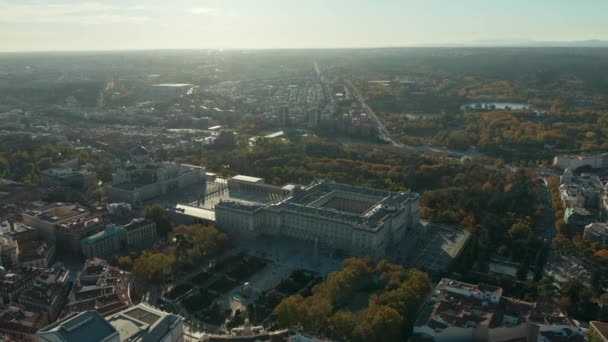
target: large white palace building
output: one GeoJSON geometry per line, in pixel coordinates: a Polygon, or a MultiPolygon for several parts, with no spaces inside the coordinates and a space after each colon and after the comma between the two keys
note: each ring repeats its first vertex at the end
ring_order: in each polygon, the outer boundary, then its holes
{"type": "MultiPolygon", "coordinates": [[[[321,181],[304,188],[296,187],[285,198],[266,203],[223,200],[215,206],[216,221],[219,228],[231,233],[235,238],[249,238],[261,235],[277,237],[287,237],[311,242],[321,248],[340,249],[351,255],[381,258],[389,254],[391,249],[412,229],[419,224],[419,194],[411,192],[392,193],[385,191],[353,186],[326,181],[321,181]]],[[[255,188],[257,182],[252,181],[251,187],[255,188]]]]}
{"type": "Polygon", "coordinates": [[[107,191],[114,202],[125,202],[136,205],[140,205],[144,202],[171,192],[177,190],[195,187],[200,187],[204,193],[205,181],[205,169],[201,167],[197,166],[167,162],[156,162],[145,147],[138,146],[129,152],[130,160],[124,163],[112,176],[112,185],[107,187],[107,191]]]}

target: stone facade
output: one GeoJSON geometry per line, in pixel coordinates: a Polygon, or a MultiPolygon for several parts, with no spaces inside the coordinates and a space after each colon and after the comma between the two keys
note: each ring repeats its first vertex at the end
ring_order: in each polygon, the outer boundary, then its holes
{"type": "Polygon", "coordinates": [[[266,204],[248,203],[233,201],[223,201],[215,207],[218,227],[230,233],[237,238],[255,237],[262,234],[277,237],[284,237],[311,242],[321,248],[339,249],[350,255],[367,256],[382,258],[413,228],[419,223],[419,194],[410,192],[390,193],[386,191],[370,189],[325,181],[313,184],[307,188],[294,190],[293,195],[277,203],[266,204]]]}
{"type": "Polygon", "coordinates": [[[195,186],[200,186],[204,193],[205,183],[205,169],[201,167],[189,165],[165,162],[156,162],[145,148],[138,147],[130,151],[130,160],[122,165],[113,175],[112,180],[112,185],[107,187],[107,191],[114,202],[124,202],[135,205],[140,205],[147,201],[171,192],[177,190],[195,186]]]}

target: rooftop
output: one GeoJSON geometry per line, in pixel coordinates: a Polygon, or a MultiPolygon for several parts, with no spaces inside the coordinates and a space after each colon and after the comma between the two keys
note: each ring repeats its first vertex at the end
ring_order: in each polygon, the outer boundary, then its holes
{"type": "Polygon", "coordinates": [[[82,240],[82,243],[87,244],[93,244],[98,242],[101,240],[106,239],[118,234],[122,233],[126,233],[127,230],[124,227],[112,224],[109,224],[104,230],[100,232],[90,236],[82,240]]]}
{"type": "Polygon", "coordinates": [[[277,203],[268,205],[260,203],[247,203],[235,200],[229,200],[221,202],[221,206],[246,211],[254,211],[266,208],[273,210],[284,210],[324,217],[328,219],[345,222],[361,229],[370,230],[378,229],[379,225],[402,206],[419,198],[417,193],[407,192],[391,193],[387,191],[354,186],[327,181],[321,181],[303,189],[295,191],[292,196],[282,200],[277,203]]]}
{"type": "Polygon", "coordinates": [[[117,334],[115,328],[109,323],[96,311],[85,311],[80,313],[70,315],[42,329],[38,333],[41,341],[46,341],[45,336],[56,336],[65,341],[102,341],[111,336],[117,334]]]}
{"type": "Polygon", "coordinates": [[[9,235],[26,232],[27,231],[36,231],[36,229],[25,224],[20,222],[17,222],[11,223],[7,221],[3,221],[0,225],[0,235],[9,235]]]}
{"type": "Polygon", "coordinates": [[[31,281],[43,272],[43,270],[38,268],[23,268],[18,271],[4,274],[0,274],[0,288],[4,291],[9,292],[13,289],[15,289],[22,285],[25,282],[31,281]]]}
{"type": "Polygon", "coordinates": [[[103,220],[99,215],[94,217],[85,219],[83,218],[74,218],[58,225],[57,228],[60,230],[64,230],[75,229],[92,226],[97,226],[103,224],[103,220]]]}
{"type": "Polygon", "coordinates": [[[261,183],[265,181],[261,178],[243,175],[238,175],[231,178],[233,180],[244,182],[255,183],[261,183]]]}
{"type": "Polygon", "coordinates": [[[132,220],[127,224],[124,227],[125,230],[130,231],[140,228],[140,227],[149,225],[154,223],[153,221],[143,218],[136,218],[132,220]]]}
{"type": "Polygon", "coordinates": [[[215,215],[215,211],[208,209],[201,208],[183,205],[178,203],[175,208],[175,211],[183,215],[192,217],[200,219],[207,221],[215,221],[216,217],[215,215]]]}
{"type": "Polygon", "coordinates": [[[493,293],[502,293],[502,288],[484,284],[473,285],[445,278],[440,281],[427,305],[423,306],[418,315],[415,326],[419,334],[426,334],[430,332],[429,328],[433,330],[436,337],[444,332],[449,336],[451,330],[445,330],[451,327],[458,327],[466,329],[471,329],[471,333],[488,330],[480,329],[476,327],[501,328],[517,328],[509,331],[504,330],[505,333],[510,334],[510,340],[524,340],[531,330],[540,325],[550,326],[557,325],[570,327],[572,331],[576,331],[576,324],[553,305],[542,305],[513,298],[502,296],[498,302],[487,301],[484,296],[473,296],[473,291],[480,290],[493,293]],[[524,326],[524,330],[518,329],[524,326]],[[536,323],[531,325],[527,322],[536,323]],[[467,294],[466,290],[471,292],[467,294]]]}
{"type": "Polygon", "coordinates": [[[36,207],[25,211],[24,214],[30,216],[34,217],[42,221],[45,221],[51,223],[56,223],[72,218],[79,216],[86,215],[89,213],[86,209],[77,204],[70,204],[58,202],[56,203],[52,203],[42,207],[36,207]]]}
{"type": "Polygon", "coordinates": [[[19,305],[12,304],[9,306],[0,307],[0,325],[3,329],[32,335],[34,334],[48,323],[48,316],[44,313],[33,312],[19,305]]]}
{"type": "Polygon", "coordinates": [[[105,316],[113,314],[131,306],[132,304],[128,295],[131,277],[130,273],[109,266],[105,260],[94,258],[86,261],[84,266],[81,271],[70,295],[70,300],[66,312],[79,312],[89,310],[96,310],[101,314],[105,316]]]}
{"type": "Polygon", "coordinates": [[[19,261],[22,262],[42,258],[46,258],[48,252],[53,250],[54,246],[54,242],[49,242],[42,240],[35,240],[33,241],[23,241],[19,243],[19,261]]]}
{"type": "Polygon", "coordinates": [[[593,329],[596,334],[598,334],[602,341],[608,341],[608,323],[601,322],[597,321],[591,321],[590,324],[591,328],[593,329]]]}
{"type": "Polygon", "coordinates": [[[108,322],[119,332],[121,341],[161,341],[174,327],[182,319],[177,316],[153,308],[144,304],[140,304],[136,306],[115,314],[108,318],[108,322]]]}
{"type": "Polygon", "coordinates": [[[192,86],[191,84],[185,83],[163,83],[159,84],[152,85],[155,87],[163,87],[174,88],[178,88],[192,86]]]}
{"type": "Polygon", "coordinates": [[[280,137],[284,135],[285,135],[284,131],[280,131],[270,134],[266,135],[265,138],[271,138],[269,139],[274,138],[280,137]]]}

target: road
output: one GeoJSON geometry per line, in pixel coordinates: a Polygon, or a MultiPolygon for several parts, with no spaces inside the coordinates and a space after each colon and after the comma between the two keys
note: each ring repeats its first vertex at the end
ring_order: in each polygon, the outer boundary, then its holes
{"type": "Polygon", "coordinates": [[[429,145],[418,145],[404,144],[393,140],[385,126],[372,109],[365,101],[365,100],[358,90],[352,83],[353,82],[347,80],[345,84],[354,95],[364,111],[371,119],[376,126],[380,139],[388,143],[393,146],[413,150],[424,152],[444,153],[452,156],[461,157],[475,157],[483,155],[475,150],[462,151],[448,148],[429,145]]]}
{"type": "Polygon", "coordinates": [[[315,71],[323,88],[325,95],[331,104],[335,104],[335,100],[333,96],[331,94],[330,89],[325,77],[319,67],[318,63],[314,61],[313,66],[315,71]]]}
{"type": "MultiPolygon", "coordinates": [[[[539,200],[543,207],[543,212],[541,217],[539,220],[539,227],[543,238],[547,243],[551,244],[553,239],[556,234],[556,230],[554,225],[555,217],[554,219],[555,212],[552,207],[551,199],[551,195],[548,187],[548,183],[547,179],[543,177],[539,180],[541,180],[539,195],[539,200]]],[[[553,252],[553,248],[550,248],[551,253],[553,252]]]]}
{"type": "MultiPolygon", "coordinates": [[[[543,207],[543,212],[538,222],[538,229],[547,247],[547,251],[546,262],[544,268],[545,273],[553,278],[560,283],[564,282],[570,279],[575,279],[581,282],[586,286],[590,286],[591,273],[583,267],[582,261],[575,258],[559,255],[556,250],[553,240],[557,233],[554,223],[555,221],[555,210],[552,209],[551,197],[546,176],[541,179],[541,189],[539,192],[539,199],[543,207]]],[[[554,174],[556,170],[548,170],[551,172],[544,172],[544,167],[541,166],[537,168],[537,173],[554,174]]]]}

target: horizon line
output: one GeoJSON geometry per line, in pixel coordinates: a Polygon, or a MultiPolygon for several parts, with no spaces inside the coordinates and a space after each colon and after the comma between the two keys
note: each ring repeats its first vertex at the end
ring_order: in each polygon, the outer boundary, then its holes
{"type": "Polygon", "coordinates": [[[533,49],[540,48],[567,48],[571,49],[584,48],[603,49],[608,48],[608,40],[587,40],[582,41],[544,42],[512,44],[469,44],[465,43],[437,44],[401,45],[355,46],[333,47],[257,47],[241,48],[237,47],[219,48],[198,48],[192,47],[166,48],[162,47],[156,48],[123,48],[101,49],[78,49],[36,50],[0,50],[0,54],[24,54],[47,53],[80,53],[97,52],[101,53],[124,52],[140,52],[163,51],[255,51],[308,50],[362,50],[385,49],[431,48],[438,49],[465,48],[485,48],[489,49],[496,48],[529,48],[533,49]],[[605,46],[589,45],[583,45],[587,42],[605,43],[605,46]],[[579,45],[559,45],[562,44],[581,44],[579,45]]]}

